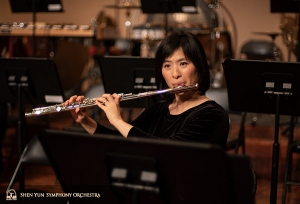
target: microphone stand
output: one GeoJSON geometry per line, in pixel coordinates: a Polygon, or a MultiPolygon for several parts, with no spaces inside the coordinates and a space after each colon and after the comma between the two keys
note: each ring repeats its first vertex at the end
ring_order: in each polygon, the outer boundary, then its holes
{"type": "Polygon", "coordinates": [[[33,15],[32,19],[33,23],[32,38],[32,57],[36,57],[36,33],[35,35],[36,27],[36,0],[32,0],[32,11],[33,15]]]}
{"type": "Polygon", "coordinates": [[[165,36],[168,36],[168,11],[169,13],[168,4],[169,0],[163,0],[164,2],[164,14],[165,28],[165,36]]]}

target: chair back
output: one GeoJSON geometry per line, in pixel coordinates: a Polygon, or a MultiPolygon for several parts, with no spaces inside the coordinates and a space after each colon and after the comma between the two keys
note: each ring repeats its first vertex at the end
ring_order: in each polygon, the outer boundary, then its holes
{"type": "Polygon", "coordinates": [[[229,122],[231,125],[232,121],[233,115],[238,115],[240,120],[239,125],[240,123],[239,127],[238,136],[235,136],[229,135],[227,141],[226,147],[226,151],[235,149],[235,153],[238,153],[239,147],[242,147],[242,151],[244,155],[245,153],[245,126],[246,118],[247,114],[244,112],[235,112],[230,110],[229,107],[227,89],[225,88],[211,88],[206,92],[206,96],[211,99],[216,101],[218,104],[222,106],[229,115],[229,122]]]}

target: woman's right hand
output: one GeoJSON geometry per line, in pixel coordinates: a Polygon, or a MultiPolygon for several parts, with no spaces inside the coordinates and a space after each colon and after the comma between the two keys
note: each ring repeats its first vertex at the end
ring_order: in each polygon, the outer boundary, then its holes
{"type": "MultiPolygon", "coordinates": [[[[76,122],[81,123],[86,116],[86,112],[85,108],[78,108],[74,109],[71,109],[70,112],[72,116],[75,120],[76,122]]],[[[68,100],[64,102],[64,106],[68,106],[76,102],[82,102],[84,100],[84,96],[79,96],[75,95],[71,97],[70,96],[70,100],[69,98],[68,100]]]]}

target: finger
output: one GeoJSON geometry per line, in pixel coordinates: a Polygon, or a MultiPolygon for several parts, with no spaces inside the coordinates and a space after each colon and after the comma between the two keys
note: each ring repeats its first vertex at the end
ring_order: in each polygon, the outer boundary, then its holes
{"type": "Polygon", "coordinates": [[[98,97],[100,98],[95,98],[95,101],[98,106],[103,105],[101,106],[105,105],[105,103],[109,100],[107,98],[103,97],[98,97]]]}
{"type": "Polygon", "coordinates": [[[76,102],[80,102],[84,100],[85,97],[83,96],[78,96],[75,100],[76,102]]]}
{"type": "Polygon", "coordinates": [[[115,93],[111,96],[113,97],[115,101],[120,101],[121,97],[119,94],[115,93]]]}
{"type": "Polygon", "coordinates": [[[102,103],[103,106],[105,106],[108,101],[107,97],[102,103]]]}
{"type": "Polygon", "coordinates": [[[77,96],[78,95],[74,95],[72,96],[71,96],[69,100],[72,101],[76,100],[77,96]]]}
{"type": "Polygon", "coordinates": [[[69,104],[71,104],[75,102],[78,96],[77,95],[73,95],[75,96],[70,97],[69,102],[69,104]]]}
{"type": "Polygon", "coordinates": [[[77,97],[77,95],[73,95],[75,96],[71,96],[68,100],[64,102],[64,105],[67,106],[72,103],[74,102],[74,101],[77,97]]]}
{"type": "Polygon", "coordinates": [[[95,101],[99,108],[100,106],[101,110],[105,105],[107,101],[105,98],[103,101],[103,98],[101,102],[100,100],[95,100],[95,101]]]}
{"type": "Polygon", "coordinates": [[[101,104],[101,102],[105,104],[105,103],[110,102],[111,102],[115,99],[114,98],[111,94],[103,94],[102,97],[98,100],[101,104]]]}
{"type": "Polygon", "coordinates": [[[111,94],[103,94],[101,97],[104,99],[108,99],[108,101],[110,97],[111,99],[111,94]]]}
{"type": "Polygon", "coordinates": [[[85,108],[76,108],[75,111],[76,115],[77,114],[81,112],[84,112],[85,108]]]}
{"type": "Polygon", "coordinates": [[[110,94],[105,94],[105,97],[103,94],[103,98],[104,97],[108,100],[106,101],[110,101],[110,102],[114,100],[114,97],[110,94]]]}

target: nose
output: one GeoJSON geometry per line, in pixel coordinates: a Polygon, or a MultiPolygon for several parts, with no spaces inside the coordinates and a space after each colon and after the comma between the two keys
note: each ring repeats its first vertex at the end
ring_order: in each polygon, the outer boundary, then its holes
{"type": "Polygon", "coordinates": [[[173,78],[178,79],[181,75],[180,70],[176,67],[174,67],[172,75],[173,78]]]}

